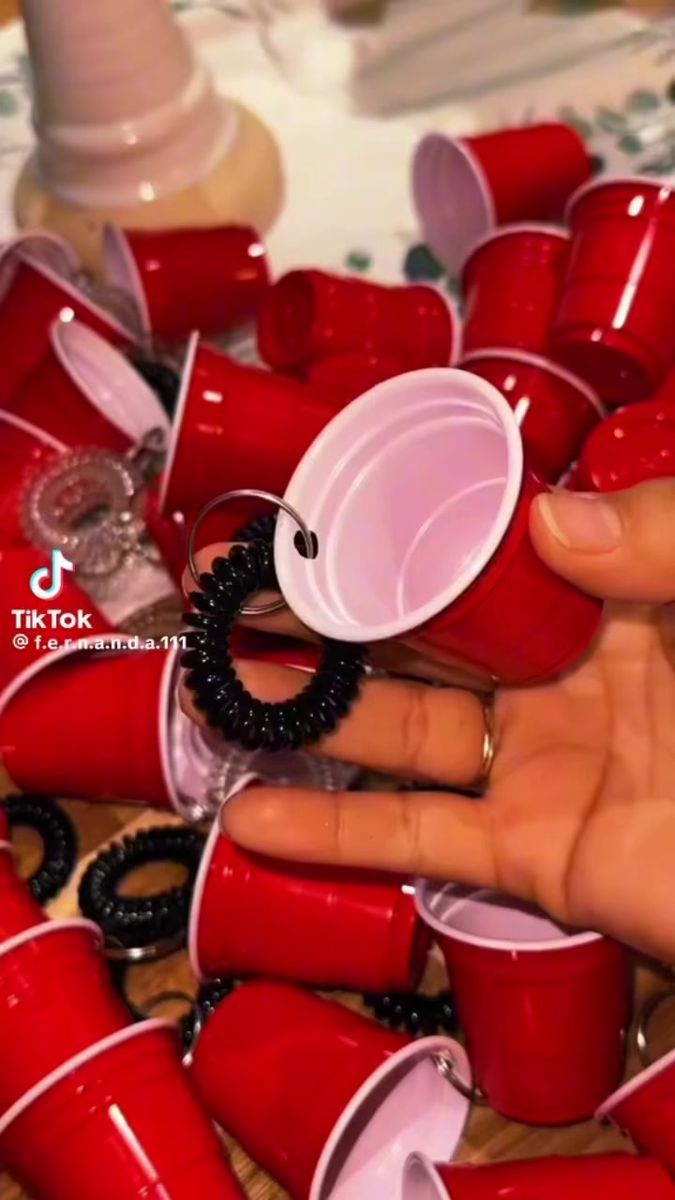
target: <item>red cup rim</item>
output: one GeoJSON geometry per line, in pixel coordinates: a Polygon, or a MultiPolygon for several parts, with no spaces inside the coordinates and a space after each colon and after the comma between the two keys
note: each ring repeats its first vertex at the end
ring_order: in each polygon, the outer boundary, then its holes
{"type": "Polygon", "coordinates": [[[611,1117],[612,1111],[647,1084],[671,1067],[675,1066],[675,1048],[625,1083],[606,1100],[595,1112],[595,1119],[601,1121],[611,1117]]]}
{"type": "Polygon", "coordinates": [[[156,1018],[130,1025],[109,1035],[69,1059],[51,1072],[21,1096],[0,1118],[0,1139],[4,1136],[12,1124],[31,1106],[69,1074],[109,1050],[134,1038],[158,1029],[176,1029],[175,1022],[162,1018],[156,1018]]]}
{"type": "MultiPolygon", "coordinates": [[[[592,931],[585,931],[569,936],[562,936],[558,939],[543,939],[539,941],[511,941],[506,939],[485,937],[456,930],[434,914],[426,897],[430,890],[438,896],[456,885],[450,883],[437,887],[427,879],[419,878],[415,882],[415,905],[422,920],[436,932],[445,937],[450,937],[462,943],[484,949],[506,952],[537,953],[556,951],[565,951],[603,940],[603,935],[592,931]]],[[[484,896],[497,894],[494,889],[481,888],[459,897],[450,911],[454,911],[468,901],[484,896]]]]}
{"type": "Polygon", "coordinates": [[[13,858],[15,854],[15,849],[12,843],[8,840],[0,840],[0,852],[10,854],[13,858]]]}
{"type": "Polygon", "coordinates": [[[158,709],[158,741],[162,775],[172,809],[180,814],[180,801],[173,768],[171,748],[171,708],[175,695],[175,684],[178,665],[179,647],[175,646],[169,651],[160,682],[158,709]]]}
{"type": "Polygon", "coordinates": [[[65,645],[47,653],[22,670],[0,694],[0,717],[11,701],[23,688],[30,680],[34,678],[45,668],[76,653],[87,653],[89,648],[97,646],[102,642],[112,643],[101,650],[118,650],[122,651],[134,635],[112,631],[108,633],[92,634],[82,638],[74,645],[65,645]]]}
{"type": "Polygon", "coordinates": [[[152,322],[142,278],[136,261],[130,246],[127,232],[120,226],[110,223],[105,226],[103,232],[103,262],[106,281],[112,286],[117,287],[129,294],[135,305],[143,331],[147,334],[152,334],[152,322]]]}
{"type": "Polygon", "coordinates": [[[480,163],[464,139],[452,137],[436,130],[425,135],[417,146],[413,162],[413,191],[416,207],[421,219],[425,235],[432,249],[448,269],[455,273],[462,268],[472,248],[473,243],[467,245],[461,221],[446,223],[443,239],[428,234],[427,215],[434,204],[428,202],[428,196],[438,190],[428,181],[424,182],[422,175],[427,166],[423,156],[435,147],[451,157],[453,167],[469,173],[470,180],[475,186],[475,203],[482,205],[485,228],[489,230],[497,224],[496,208],[491,190],[480,163]]]}
{"type": "Polygon", "coordinates": [[[403,1190],[401,1200],[407,1200],[407,1189],[406,1185],[409,1177],[413,1170],[421,1170],[425,1176],[425,1181],[432,1185],[435,1190],[437,1200],[452,1200],[435,1165],[428,1156],[415,1151],[407,1159],[404,1168],[403,1190]]]}
{"type": "Polygon", "coordinates": [[[601,419],[605,419],[609,414],[594,389],[585,381],[558,363],[545,357],[528,351],[497,347],[487,347],[473,350],[464,355],[459,366],[462,367],[466,363],[474,362],[484,357],[504,359],[508,361],[526,363],[560,379],[580,392],[596,411],[601,419]]]}
{"type": "Polygon", "coordinates": [[[69,448],[64,444],[47,432],[20,417],[3,410],[0,413],[0,421],[13,426],[37,440],[61,453],[67,452],[69,448]]]}
{"type": "Polygon", "coordinates": [[[195,362],[201,340],[199,332],[195,331],[190,335],[183,366],[179,393],[172,425],[171,438],[158,496],[158,514],[162,517],[167,515],[166,509],[167,499],[183,426],[193,378],[195,362]]]}
{"type": "Polygon", "coordinates": [[[78,288],[70,281],[59,275],[45,264],[19,252],[20,259],[28,266],[36,270],[56,286],[59,287],[78,303],[89,309],[97,318],[106,324],[117,333],[122,335],[130,342],[137,344],[138,340],[134,332],[120,322],[110,313],[91,300],[89,296],[78,288]]]}
{"type": "MultiPolygon", "coordinates": [[[[57,249],[62,254],[64,262],[73,274],[82,270],[82,263],[73,246],[63,238],[55,232],[37,227],[24,230],[6,241],[0,248],[0,273],[7,259],[14,255],[24,261],[32,262],[42,260],[34,258],[25,244],[36,241],[48,243],[57,249]]],[[[0,274],[0,300],[4,299],[13,279],[13,273],[5,276],[5,286],[1,287],[3,280],[0,274]]]]}
{"type": "Polygon", "coordinates": [[[121,352],[93,330],[77,320],[67,321],[57,318],[52,324],[50,331],[50,344],[62,370],[100,414],[134,441],[140,441],[149,430],[156,428],[168,431],[169,423],[166,415],[156,394],[134,369],[121,352]],[[103,360],[112,364],[111,370],[121,371],[128,402],[110,411],[82,372],[81,367],[69,358],[65,342],[74,338],[90,345],[103,360]],[[136,420],[143,421],[142,427],[136,420]]]}
{"type": "MultiPolygon", "coordinates": [[[[308,1200],[352,1200],[364,1195],[362,1177],[355,1186],[361,1189],[358,1193],[340,1183],[343,1167],[334,1175],[334,1164],[343,1142],[349,1138],[349,1127],[360,1111],[375,1095],[379,1087],[393,1076],[401,1076],[399,1084],[406,1075],[405,1067],[410,1069],[440,1053],[450,1053],[462,1079],[470,1089],[472,1076],[468,1058],[463,1048],[451,1038],[436,1036],[414,1041],[391,1056],[374,1071],[355,1093],[335,1124],[324,1146],[313,1177],[308,1200]]],[[[470,1111],[470,1101],[439,1074],[439,1078],[448,1090],[448,1098],[452,1097],[455,1108],[454,1116],[448,1113],[444,1128],[449,1140],[436,1147],[428,1146],[429,1152],[447,1160],[453,1155],[462,1135],[470,1111]]],[[[348,1151],[343,1160],[346,1166],[349,1160],[348,1151]]]]}
{"type": "Polygon", "coordinates": [[[204,847],[195,880],[189,914],[187,946],[190,965],[193,972],[200,983],[206,982],[209,977],[204,973],[199,956],[199,928],[202,906],[209,872],[214,852],[221,835],[220,817],[223,809],[230,799],[244,791],[253,783],[260,782],[260,777],[250,772],[237,781],[220,806],[204,847]]]}
{"type": "Polygon", "coordinates": [[[504,237],[515,236],[525,233],[540,233],[554,237],[569,243],[571,239],[571,234],[569,230],[553,223],[539,222],[511,222],[492,229],[472,244],[463,269],[464,274],[468,269],[470,261],[477,252],[492,242],[504,237]]]}
{"type": "Polygon", "coordinates": [[[84,918],[62,918],[60,919],[45,919],[45,922],[31,927],[0,943],[0,958],[19,948],[24,944],[62,931],[66,929],[83,929],[91,932],[97,949],[101,949],[104,943],[104,939],[100,927],[93,922],[84,918]]]}
{"type": "Polygon", "coordinates": [[[616,185],[633,184],[649,185],[651,189],[675,191],[675,184],[649,176],[636,174],[634,175],[604,176],[598,179],[593,179],[581,185],[572,195],[568,201],[565,209],[564,220],[569,224],[577,204],[584,196],[593,191],[602,189],[616,185]]]}

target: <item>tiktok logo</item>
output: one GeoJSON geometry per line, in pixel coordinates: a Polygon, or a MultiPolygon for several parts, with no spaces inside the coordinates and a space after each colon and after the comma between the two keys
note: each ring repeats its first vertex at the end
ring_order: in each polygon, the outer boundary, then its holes
{"type": "Polygon", "coordinates": [[[60,595],[63,585],[63,576],[65,572],[71,572],[75,569],[73,563],[66,559],[61,550],[54,549],[51,554],[51,566],[37,569],[31,576],[29,584],[32,594],[39,599],[50,600],[60,595]]]}

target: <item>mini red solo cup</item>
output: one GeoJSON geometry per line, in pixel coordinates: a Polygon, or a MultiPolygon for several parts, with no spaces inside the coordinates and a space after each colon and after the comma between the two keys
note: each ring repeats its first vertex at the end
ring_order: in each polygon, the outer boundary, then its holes
{"type": "Polygon", "coordinates": [[[28,1193],[46,1200],[150,1200],[192,1200],[202,1196],[214,1200],[244,1200],[243,1194],[228,1166],[216,1134],[192,1092],[181,1065],[178,1041],[171,1023],[157,1019],[130,1026],[102,1040],[61,1065],[29,1091],[0,1119],[0,1161],[28,1193]]]}
{"type": "Polygon", "coordinates": [[[401,1200],[499,1200],[506,1197],[510,1200],[588,1200],[632,1200],[641,1195],[651,1200],[674,1200],[675,1188],[659,1164],[649,1159],[618,1153],[588,1156],[580,1158],[546,1157],[534,1160],[475,1166],[471,1165],[433,1164],[423,1156],[413,1154],[406,1165],[401,1200]]]}
{"type": "Polygon", "coordinates": [[[26,546],[22,515],[22,503],[27,487],[63,453],[68,449],[64,444],[29,423],[0,410],[0,546],[26,546]]]}
{"type": "Polygon", "coordinates": [[[204,851],[193,895],[189,928],[190,959],[196,975],[203,980],[224,975],[235,977],[264,976],[329,988],[337,987],[364,992],[414,989],[422,973],[431,938],[416,912],[412,889],[394,877],[354,871],[335,871],[277,862],[243,851],[221,832],[217,819],[204,851]]]}
{"type": "Polygon", "coordinates": [[[452,361],[458,346],[459,320],[450,299],[435,288],[425,285],[384,286],[360,278],[342,277],[315,270],[297,270],[284,275],[269,291],[262,305],[258,329],[258,343],[261,356],[275,371],[302,370],[315,360],[353,352],[378,353],[395,357],[408,369],[430,366],[446,366],[452,361]]]}
{"type": "Polygon", "coordinates": [[[598,1120],[611,1123],[630,1136],[639,1150],[657,1160],[675,1177],[675,1139],[672,1134],[675,1127],[675,1050],[660,1059],[621,1087],[605,1100],[595,1114],[598,1120]]]}
{"type": "Polygon", "coordinates": [[[426,656],[464,665],[508,684],[527,684],[553,677],[586,653],[599,627],[603,606],[554,575],[536,554],[529,535],[529,512],[534,497],[546,487],[524,468],[522,438],[513,411],[495,387],[467,371],[446,369],[410,373],[378,385],[334,417],[300,462],[285,497],[318,536],[319,554],[313,561],[300,557],[293,543],[297,528],[283,512],[276,525],[275,560],[281,590],[292,611],[315,632],[341,641],[366,643],[388,639],[401,640],[426,656]]]}
{"type": "Polygon", "coordinates": [[[175,755],[189,754],[188,718],[179,717],[174,696],[178,669],[177,650],[154,651],[134,649],[131,637],[102,640],[113,644],[111,650],[86,653],[74,648],[57,660],[52,659],[20,689],[0,713],[0,757],[15,786],[29,793],[49,792],[74,798],[136,802],[163,809],[180,809],[181,799],[177,785],[175,755]],[[35,729],[43,731],[37,743],[35,729]]]}
{"type": "Polygon", "coordinates": [[[83,276],[83,265],[74,248],[59,235],[46,229],[37,228],[22,231],[0,245],[0,301],[5,297],[21,261],[35,262],[44,266],[59,278],[67,280],[76,286],[78,282],[83,276]]]}
{"type": "Polygon", "coordinates": [[[92,922],[80,920],[46,920],[0,945],[0,1059],[0,1112],[5,1112],[50,1072],[100,1039],[127,1027],[131,1022],[130,1014],[112,983],[107,965],[100,953],[101,931],[92,922]]]}
{"type": "Polygon", "coordinates": [[[464,1094],[471,1084],[466,1057],[460,1046],[449,1038],[433,1037],[415,1042],[341,1006],[289,985],[261,981],[243,984],[221,1003],[197,1042],[190,1075],[211,1116],[297,1200],[362,1200],[367,1196],[392,1196],[398,1191],[404,1160],[413,1148],[446,1160],[455,1151],[468,1115],[469,1102],[464,1094]]]}
{"type": "Polygon", "coordinates": [[[506,129],[459,140],[437,132],[425,136],[417,147],[412,166],[413,198],[426,242],[451,275],[460,270],[474,244],[498,225],[519,221],[554,221],[562,218],[568,198],[591,176],[591,161],[581,138],[573,129],[562,124],[551,123],[506,129]]]}
{"type": "Polygon", "coordinates": [[[159,500],[159,512],[195,513],[221,492],[243,488],[257,488],[281,495],[297,463],[318,432],[330,420],[331,411],[306,385],[253,367],[240,365],[223,354],[200,343],[199,334],[193,334],[188,347],[170,447],[159,500]]]}
{"type": "Polygon", "coordinates": [[[500,347],[474,351],[464,357],[461,366],[491,383],[502,393],[515,414],[521,430],[527,462],[537,476],[548,483],[556,483],[575,459],[588,434],[605,418],[606,412],[590,385],[550,360],[527,352],[504,349],[500,347]]]}
{"type": "Polygon", "coordinates": [[[0,301],[0,343],[3,355],[2,382],[0,386],[0,402],[7,402],[21,382],[39,363],[49,346],[49,331],[55,319],[77,320],[118,348],[127,348],[137,341],[134,332],[119,323],[116,318],[97,305],[67,278],[57,272],[45,262],[19,254],[19,260],[6,293],[0,301]]]}
{"type": "Polygon", "coordinates": [[[376,384],[405,372],[406,368],[401,361],[390,355],[358,351],[319,360],[309,366],[306,377],[308,382],[335,413],[376,384]]]}
{"type": "Polygon", "coordinates": [[[552,225],[519,223],[501,227],[491,232],[474,247],[462,273],[462,287],[464,298],[463,350],[465,354],[488,347],[499,346],[544,354],[549,347],[551,327],[560,295],[569,256],[570,235],[567,231],[552,225]]]}
{"type": "Polygon", "coordinates": [[[439,886],[420,880],[417,889],[418,911],[434,931],[445,959],[476,1082],[493,1108],[511,1119],[537,1125],[560,1125],[584,1120],[593,1115],[598,1103],[620,1080],[625,1062],[625,1038],[631,1015],[631,970],[629,954],[623,946],[592,932],[575,932],[557,925],[538,910],[486,890],[473,892],[453,885],[439,886]]]}
{"type": "Polygon", "coordinates": [[[675,296],[675,193],[670,185],[651,179],[638,179],[602,180],[580,190],[571,203],[568,216],[573,235],[570,262],[552,334],[554,355],[595,387],[604,402],[617,406],[646,399],[662,383],[673,363],[672,314],[675,296]]]}
{"type": "Polygon", "coordinates": [[[0,608],[0,714],[19,690],[47,663],[73,651],[69,643],[80,638],[84,641],[90,638],[93,644],[111,635],[110,626],[75,582],[72,573],[65,571],[60,575],[61,591],[52,598],[39,598],[31,589],[31,582],[37,579],[39,586],[47,588],[50,583],[55,583],[53,566],[42,552],[26,546],[0,550],[0,594],[4,600],[0,608]]]}
{"type": "Polygon", "coordinates": [[[107,282],[130,295],[134,301],[144,332],[169,340],[182,340],[197,328],[204,336],[221,334],[255,317],[269,285],[269,277],[265,247],[257,233],[248,226],[231,226],[149,231],[128,231],[112,225],[105,229],[103,239],[104,270],[107,282]]]}
{"type": "Polygon", "coordinates": [[[41,429],[70,447],[98,446],[123,453],[151,430],[160,429],[168,433],[168,419],[156,395],[120,352],[81,322],[57,319],[50,328],[48,348],[39,363],[23,380],[5,406],[7,411],[41,429]]]}
{"type": "Polygon", "coordinates": [[[26,885],[16,872],[13,848],[8,838],[8,826],[2,811],[0,850],[0,949],[5,941],[43,922],[45,918],[42,910],[32,896],[26,885]]]}
{"type": "Polygon", "coordinates": [[[675,407],[656,399],[622,409],[614,414],[595,429],[583,446],[572,483],[575,490],[610,492],[626,489],[651,479],[675,476],[675,407]]]}

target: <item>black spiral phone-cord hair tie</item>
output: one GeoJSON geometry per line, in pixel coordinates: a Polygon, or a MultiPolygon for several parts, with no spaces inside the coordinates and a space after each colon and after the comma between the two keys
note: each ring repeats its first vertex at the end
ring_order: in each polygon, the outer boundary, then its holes
{"type": "Polygon", "coordinates": [[[26,883],[33,896],[39,904],[43,905],[54,899],[64,887],[73,872],[77,858],[77,838],[73,822],[63,809],[50,797],[34,795],[16,795],[5,797],[4,805],[10,829],[19,826],[29,828],[38,834],[42,841],[43,851],[39,867],[26,883]]]}
{"type": "Polygon", "coordinates": [[[323,645],[323,657],[319,667],[305,688],[295,697],[282,703],[266,703],[254,697],[238,678],[229,646],[230,633],[240,611],[250,596],[262,590],[276,589],[277,585],[271,544],[258,540],[245,545],[234,546],[227,557],[214,559],[211,572],[200,576],[201,592],[192,593],[189,599],[197,611],[185,614],[184,620],[194,630],[186,635],[189,648],[181,660],[187,672],[184,683],[193,693],[196,707],[204,713],[209,724],[219,730],[227,740],[236,742],[248,750],[280,751],[311,744],[333,731],[348,712],[358,694],[365,667],[364,647],[326,639],[323,645]]]}

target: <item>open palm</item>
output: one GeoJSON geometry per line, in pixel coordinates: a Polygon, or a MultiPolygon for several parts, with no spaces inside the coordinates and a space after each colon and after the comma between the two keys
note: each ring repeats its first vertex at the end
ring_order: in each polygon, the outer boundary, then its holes
{"type": "MultiPolygon", "coordinates": [[[[222,817],[229,834],[245,846],[289,859],[368,866],[494,888],[537,903],[558,920],[606,932],[669,962],[675,960],[675,689],[673,618],[667,606],[613,603],[608,609],[603,631],[590,657],[564,678],[542,687],[499,691],[495,699],[496,760],[486,795],[472,799],[450,790],[467,788],[480,770],[485,716],[481,702],[469,691],[392,678],[368,680],[356,709],[318,749],[352,762],[449,789],[336,794],[254,789],[228,803],[222,817]]],[[[244,664],[241,671],[252,690],[271,699],[283,698],[298,688],[296,672],[259,664],[244,664]]],[[[384,661],[411,675],[429,674],[429,667],[385,646],[384,661]]],[[[609,573],[606,594],[625,595],[621,561],[606,559],[599,572],[609,573]]],[[[651,600],[673,584],[674,566],[669,577],[642,585],[651,600]]],[[[545,544],[547,533],[541,526],[535,539],[549,561],[563,552],[545,544]]],[[[595,590],[593,555],[580,568],[590,573],[589,590],[595,590]]],[[[571,578],[580,573],[574,565],[552,562],[571,578]]],[[[183,703],[191,711],[188,692],[183,703]]]]}

